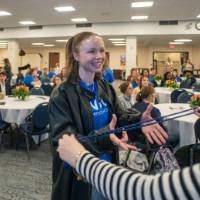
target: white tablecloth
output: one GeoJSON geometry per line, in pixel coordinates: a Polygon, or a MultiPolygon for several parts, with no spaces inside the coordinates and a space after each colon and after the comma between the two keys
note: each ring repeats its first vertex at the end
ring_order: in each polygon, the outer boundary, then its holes
{"type": "Polygon", "coordinates": [[[5,102],[5,104],[4,105],[0,105],[0,110],[1,116],[3,120],[9,123],[14,123],[18,125],[24,122],[25,117],[26,117],[32,112],[35,107],[41,103],[50,101],[48,96],[37,96],[31,95],[26,101],[22,101],[17,99],[13,97],[5,97],[5,99],[0,101],[1,102],[5,102]]]}
{"type": "MultiPolygon", "coordinates": [[[[162,104],[163,103],[171,103],[171,94],[173,90],[174,89],[163,87],[155,87],[155,89],[157,96],[158,99],[158,103],[162,104]]],[[[187,91],[195,94],[199,94],[199,92],[195,92],[191,89],[183,89],[187,91]]]]}
{"type": "MultiPolygon", "coordinates": [[[[179,135],[180,139],[180,146],[183,146],[195,143],[194,122],[199,118],[194,114],[187,116],[175,119],[165,122],[166,127],[167,126],[169,135],[170,134],[174,134],[179,135]]],[[[178,104],[180,103],[175,104],[169,103],[171,104],[159,104],[155,105],[160,111],[162,116],[165,116],[169,114],[182,111],[190,108],[188,104],[178,104]]]]}

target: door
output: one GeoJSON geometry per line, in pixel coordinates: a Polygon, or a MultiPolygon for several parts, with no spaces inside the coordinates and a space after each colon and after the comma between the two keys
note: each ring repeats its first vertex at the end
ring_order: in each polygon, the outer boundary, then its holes
{"type": "Polygon", "coordinates": [[[50,52],[49,55],[49,66],[50,68],[54,68],[56,65],[57,64],[59,63],[60,53],[58,52],[50,52]]]}

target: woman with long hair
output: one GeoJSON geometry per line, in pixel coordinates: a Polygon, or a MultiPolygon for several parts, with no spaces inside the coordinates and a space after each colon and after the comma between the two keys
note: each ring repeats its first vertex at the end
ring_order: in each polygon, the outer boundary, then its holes
{"type": "MultiPolygon", "coordinates": [[[[58,141],[64,134],[75,135],[79,140],[86,135],[100,134],[106,130],[112,129],[117,125],[132,123],[141,119],[149,119],[149,110],[142,113],[136,111],[130,114],[123,112],[119,104],[114,90],[112,86],[101,79],[102,66],[105,60],[105,49],[103,39],[98,35],[91,32],[82,32],[70,38],[67,43],[66,48],[66,80],[56,90],[50,100],[49,106],[50,122],[50,135],[53,148],[53,179],[52,200],[75,200],[90,199],[95,200],[104,198],[97,190],[89,185],[75,173],[72,168],[66,167],[62,160],[60,159],[57,151],[58,141]]],[[[127,144],[128,137],[126,131],[117,136],[114,134],[102,136],[97,139],[88,139],[81,142],[85,148],[101,159],[116,163],[116,146],[126,149],[137,149],[133,146],[127,144]]],[[[142,128],[142,130],[150,142],[155,142],[161,144],[166,142],[167,135],[163,129],[157,124],[142,128]]]]}

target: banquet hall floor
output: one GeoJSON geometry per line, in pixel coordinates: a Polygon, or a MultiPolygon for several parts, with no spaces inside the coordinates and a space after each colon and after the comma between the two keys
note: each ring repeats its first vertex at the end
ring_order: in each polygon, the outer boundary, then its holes
{"type": "Polygon", "coordinates": [[[3,200],[45,200],[50,199],[52,181],[51,180],[51,170],[52,166],[51,161],[51,155],[50,151],[49,142],[45,141],[40,148],[35,150],[31,151],[30,155],[31,159],[28,162],[26,151],[21,149],[17,151],[12,149],[4,149],[4,152],[0,152],[0,199],[3,200]]]}

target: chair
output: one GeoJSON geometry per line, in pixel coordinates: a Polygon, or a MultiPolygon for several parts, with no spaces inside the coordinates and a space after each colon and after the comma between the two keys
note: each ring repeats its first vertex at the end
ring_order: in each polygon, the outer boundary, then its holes
{"type": "Polygon", "coordinates": [[[38,136],[39,138],[38,146],[40,146],[41,140],[41,135],[46,133],[49,132],[49,125],[48,127],[49,122],[48,103],[42,103],[38,105],[33,111],[26,119],[26,123],[20,125],[19,128],[20,132],[24,134],[26,142],[27,152],[28,158],[29,160],[29,154],[30,148],[29,150],[30,143],[29,138],[30,140],[31,136],[38,136]]]}
{"type": "Polygon", "coordinates": [[[179,103],[188,103],[191,99],[191,97],[195,94],[188,92],[184,92],[182,93],[178,96],[177,101],[179,103]]]}
{"type": "Polygon", "coordinates": [[[198,140],[200,140],[200,119],[199,119],[195,122],[194,127],[195,137],[196,141],[195,144],[187,145],[178,149],[176,153],[175,152],[175,157],[176,157],[181,167],[191,166],[196,163],[199,163],[200,161],[200,143],[198,143],[198,140]]]}
{"type": "Polygon", "coordinates": [[[0,150],[2,150],[2,146],[3,144],[2,140],[3,138],[2,139],[4,132],[5,134],[5,130],[7,130],[10,126],[10,124],[2,120],[1,115],[0,116],[0,150]]]}
{"type": "Polygon", "coordinates": [[[41,88],[32,88],[30,91],[31,95],[44,95],[45,94],[43,89],[41,88]]]}
{"type": "Polygon", "coordinates": [[[42,84],[41,87],[43,89],[44,93],[44,95],[49,96],[50,96],[53,89],[53,88],[54,87],[49,84],[42,84]]]}
{"type": "Polygon", "coordinates": [[[177,103],[177,99],[180,94],[184,92],[187,92],[183,89],[174,89],[176,90],[172,91],[171,96],[171,103],[177,103]]]}

